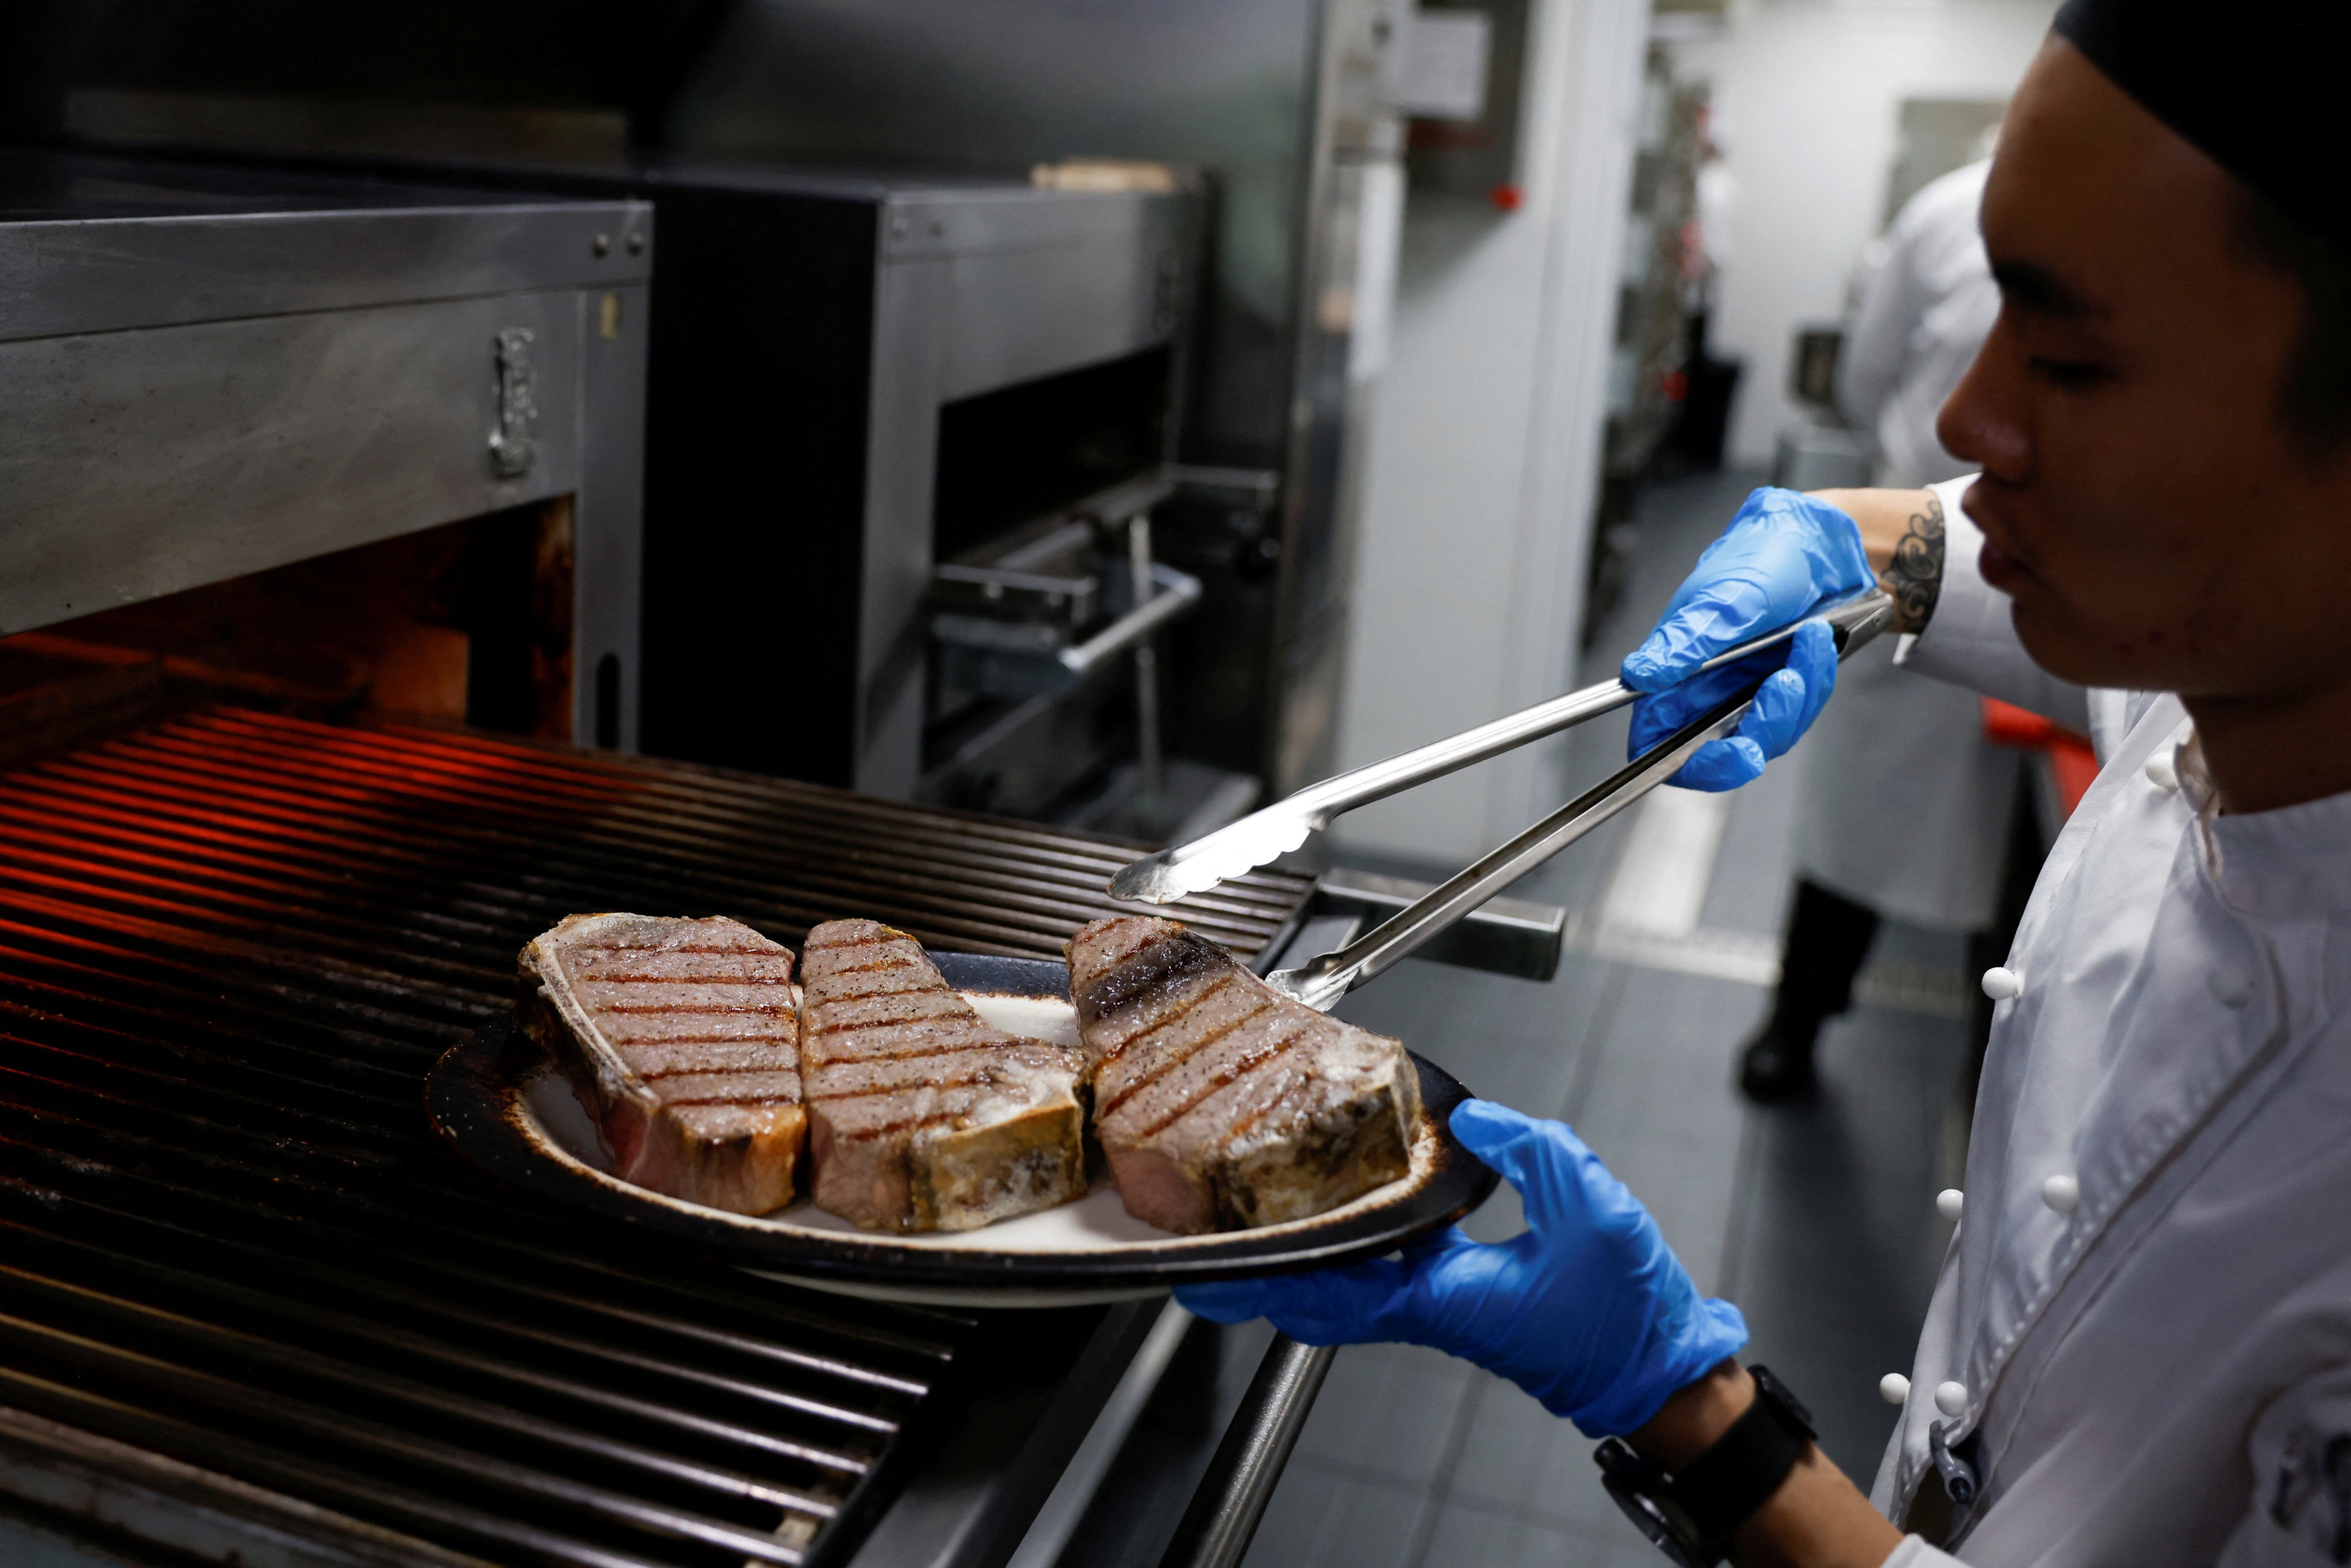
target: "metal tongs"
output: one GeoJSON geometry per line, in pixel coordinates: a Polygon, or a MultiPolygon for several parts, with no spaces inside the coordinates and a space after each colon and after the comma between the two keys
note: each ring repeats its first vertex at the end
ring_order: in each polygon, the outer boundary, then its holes
{"type": "MultiPolygon", "coordinates": [[[[1343,813],[1625,706],[1642,695],[1617,679],[1558,697],[1395,757],[1320,782],[1197,840],[1155,852],[1124,867],[1108,884],[1113,897],[1165,904],[1279,859],[1343,813]]],[[[1325,1011],[1351,989],[1378,975],[1670,778],[1704,743],[1734,731],[1767,671],[1599,783],[1346,946],[1266,977],[1275,989],[1325,1011]]],[[[1817,610],[1806,619],[1826,620],[1835,636],[1841,662],[1886,630],[1894,608],[1887,595],[1875,589],[1817,610]]],[[[1795,633],[1793,624],[1730,649],[1700,665],[1700,674],[1716,670],[1786,643],[1795,633]]]]}

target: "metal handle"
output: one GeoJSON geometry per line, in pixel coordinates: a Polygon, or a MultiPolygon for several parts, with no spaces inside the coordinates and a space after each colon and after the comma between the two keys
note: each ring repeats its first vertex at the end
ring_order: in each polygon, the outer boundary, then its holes
{"type": "MultiPolygon", "coordinates": [[[[1380,974],[1530,872],[1632,804],[1671,777],[1704,743],[1733,730],[1754,695],[1750,691],[1731,695],[1587,791],[1460,873],[1386,922],[1336,952],[1324,954],[1299,968],[1269,975],[1268,984],[1309,1006],[1326,1010],[1354,987],[1380,974]]],[[[1866,619],[1839,630],[1841,661],[1875,638],[1891,613],[1891,602],[1880,595],[1866,619]]]]}
{"type": "Polygon", "coordinates": [[[1308,1346],[1277,1334],[1236,1412],[1161,1560],[1160,1568],[1237,1568],[1242,1561],[1335,1356],[1335,1348],[1308,1346]]]}
{"type": "MultiPolygon", "coordinates": [[[[1198,891],[1297,847],[1309,831],[1322,831],[1341,814],[1628,706],[1643,695],[1614,679],[1555,698],[1423,747],[1316,783],[1199,840],[1156,852],[1120,871],[1109,885],[1114,898],[1162,903],[1198,891]]],[[[1889,602],[1883,591],[1873,589],[1807,616],[1825,621],[1843,636],[1876,621],[1889,602]]],[[[1697,673],[1711,672],[1782,644],[1794,636],[1796,623],[1763,634],[1705,662],[1697,673]]]]}
{"type": "Polygon", "coordinates": [[[1154,563],[1150,569],[1151,578],[1160,591],[1085,642],[1061,650],[1058,662],[1072,674],[1083,674],[1147,636],[1198,602],[1204,593],[1201,580],[1163,564],[1154,563]]]}

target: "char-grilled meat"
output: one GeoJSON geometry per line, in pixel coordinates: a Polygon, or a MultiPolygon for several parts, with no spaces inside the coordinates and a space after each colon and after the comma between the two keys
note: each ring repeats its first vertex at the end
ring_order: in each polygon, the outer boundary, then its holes
{"type": "Polygon", "coordinates": [[[1268,1225],[1317,1215],[1406,1174],[1420,1113],[1417,1075],[1400,1042],[1328,1018],[1274,991],[1220,947],[1170,920],[1120,916],[1086,925],[1066,946],[1082,1042],[1092,1062],[1095,1129],[1128,1211],[1163,1228],[1187,1233],[1268,1225]]]}
{"type": "Polygon", "coordinates": [[[790,1200],[805,1131],[791,951],[735,921],[601,914],[569,916],[520,952],[521,1027],[552,1053],[596,1124],[618,1176],[650,1190],[744,1215],[764,1213],[790,1200]]]}
{"type": "Polygon", "coordinates": [[[1068,1048],[1012,1036],[987,1023],[942,977],[913,937],[874,921],[858,919],[827,922],[809,933],[803,964],[802,1047],[812,1131],[813,1197],[819,1207],[870,1228],[901,1231],[967,1228],[1064,1202],[1083,1193],[1083,1055],[1068,1048]]]}

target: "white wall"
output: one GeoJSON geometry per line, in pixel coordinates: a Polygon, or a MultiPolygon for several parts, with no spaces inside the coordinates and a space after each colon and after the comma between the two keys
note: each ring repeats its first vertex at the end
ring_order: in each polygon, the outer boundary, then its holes
{"type": "Polygon", "coordinates": [[[1715,123],[1738,193],[1728,223],[1712,340],[1715,352],[1746,361],[1729,442],[1733,462],[1768,464],[1779,432],[1803,418],[1786,393],[1792,330],[1802,322],[1839,319],[1847,276],[1861,248],[1877,232],[1902,99],[2008,97],[2044,37],[2057,0],[1736,0],[1729,25],[1722,34],[1674,45],[1677,74],[1709,78],[1714,85],[1715,123]]]}
{"type": "MultiPolygon", "coordinates": [[[[1646,20],[1646,0],[1534,0],[1523,206],[1507,215],[1477,200],[1413,196],[1405,218],[1391,350],[1369,425],[1339,748],[1341,767],[1355,767],[1557,694],[1570,677],[1576,651],[1646,20]]],[[[1341,819],[1334,844],[1444,862],[1464,862],[1522,828],[1560,800],[1555,752],[1532,747],[1341,819]]]]}

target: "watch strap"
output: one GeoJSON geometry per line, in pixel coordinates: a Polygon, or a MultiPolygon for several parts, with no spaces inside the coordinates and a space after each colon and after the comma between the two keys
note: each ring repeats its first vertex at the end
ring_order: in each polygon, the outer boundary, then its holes
{"type": "Polygon", "coordinates": [[[1713,1444],[1672,1478],[1673,1499],[1705,1540],[1727,1547],[1729,1537],[1780,1488],[1814,1438],[1808,1412],[1764,1366],[1750,1367],[1757,1386],[1754,1401],[1713,1444]]]}

